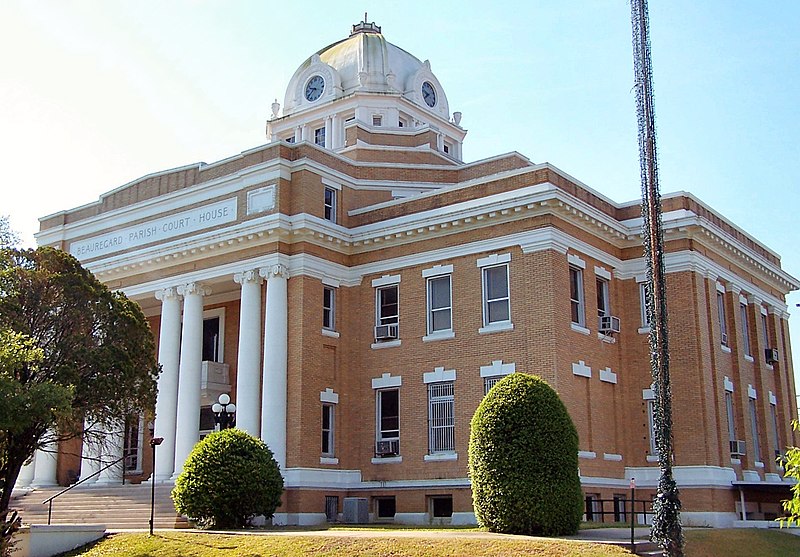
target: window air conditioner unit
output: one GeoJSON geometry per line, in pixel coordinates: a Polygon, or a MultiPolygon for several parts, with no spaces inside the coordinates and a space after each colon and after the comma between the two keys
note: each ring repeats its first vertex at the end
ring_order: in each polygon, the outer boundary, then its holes
{"type": "Polygon", "coordinates": [[[375,449],[376,456],[393,456],[398,453],[399,445],[399,441],[377,441],[376,444],[376,451],[375,449]]]}
{"type": "Polygon", "coordinates": [[[773,364],[779,362],[779,353],[777,349],[773,348],[765,348],[765,359],[768,364],[773,364]]]}
{"type": "Polygon", "coordinates": [[[375,327],[375,340],[390,340],[398,338],[398,330],[399,328],[397,323],[393,323],[395,324],[379,325],[375,327]]]}
{"type": "Polygon", "coordinates": [[[737,456],[742,456],[746,454],[746,448],[745,441],[741,440],[730,440],[730,452],[732,457],[737,456]]]}
{"type": "Polygon", "coordinates": [[[601,316],[599,320],[599,332],[604,334],[619,333],[620,331],[620,319],[615,316],[601,316]]]}

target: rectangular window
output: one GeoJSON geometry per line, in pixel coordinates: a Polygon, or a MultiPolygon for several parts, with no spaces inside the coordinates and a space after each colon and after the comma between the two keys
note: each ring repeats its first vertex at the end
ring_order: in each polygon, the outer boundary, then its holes
{"type": "Polygon", "coordinates": [[[740,312],[742,323],[742,329],[743,351],[745,355],[750,356],[752,355],[751,351],[750,342],[749,326],[747,314],[747,304],[740,304],[740,312]]]}
{"type": "Polygon", "coordinates": [[[586,521],[593,522],[602,522],[603,518],[602,509],[602,503],[599,494],[587,494],[585,498],[585,505],[586,521]]]}
{"type": "Polygon", "coordinates": [[[761,462],[762,460],[758,431],[758,427],[756,405],[756,400],[751,398],[749,400],[751,424],[753,439],[754,460],[761,462]]]}
{"type": "Polygon", "coordinates": [[[762,331],[764,345],[764,348],[771,348],[769,332],[767,315],[761,313],[762,331]]]}
{"type": "Polygon", "coordinates": [[[327,187],[324,190],[324,219],[336,223],[336,202],[337,200],[336,189],[327,187]]]}
{"type": "Polygon", "coordinates": [[[219,358],[220,352],[219,346],[220,332],[220,318],[217,317],[203,319],[203,334],[202,357],[202,361],[219,362],[219,358]]]}
{"type": "Polygon", "coordinates": [[[295,139],[294,135],[291,136],[285,139],[286,142],[291,144],[295,143],[295,139]]]}
{"type": "Polygon", "coordinates": [[[584,297],[583,292],[583,270],[577,267],[569,266],[570,286],[571,319],[573,323],[583,327],[585,324],[584,297]]]}
{"type": "Polygon", "coordinates": [[[325,146],[325,126],[314,130],[314,141],[316,145],[323,147],[325,146]]]}
{"type": "Polygon", "coordinates": [[[325,286],[323,289],[323,328],[330,330],[335,330],[335,298],[336,288],[325,286]]]}
{"type": "Polygon", "coordinates": [[[376,497],[376,514],[378,519],[390,519],[394,518],[396,511],[396,504],[395,497],[376,497]]]}
{"type": "Polygon", "coordinates": [[[736,434],[734,412],[732,394],[733,393],[727,392],[725,393],[726,411],[727,415],[728,425],[729,440],[732,441],[736,440],[736,434]]]}
{"type": "Polygon", "coordinates": [[[721,339],[721,344],[727,347],[728,343],[726,320],[725,311],[724,297],[723,293],[718,291],[717,296],[718,316],[721,339]]]}
{"type": "Polygon", "coordinates": [[[454,382],[440,382],[428,384],[429,420],[429,450],[431,454],[455,451],[454,430],[454,382]]]}
{"type": "Polygon", "coordinates": [[[645,282],[641,282],[639,284],[640,308],[641,328],[647,328],[650,326],[648,317],[647,312],[647,298],[649,287],[649,283],[645,282]]]}
{"type": "Polygon", "coordinates": [[[431,514],[433,518],[448,518],[452,517],[453,511],[453,503],[452,496],[435,496],[430,498],[431,510],[431,514]]]}
{"type": "Polygon", "coordinates": [[[658,455],[657,450],[655,436],[655,400],[648,400],[647,403],[648,421],[649,443],[649,450],[651,455],[658,455]]]}
{"type": "Polygon", "coordinates": [[[338,516],[339,496],[325,496],[325,510],[326,518],[327,522],[337,522],[338,516]]]}
{"type": "Polygon", "coordinates": [[[448,331],[452,329],[452,308],[451,275],[435,277],[427,279],[428,301],[428,334],[441,331],[448,331]]]}
{"type": "Polygon", "coordinates": [[[770,404],[772,427],[773,431],[773,435],[775,442],[775,457],[779,459],[782,452],[782,447],[780,439],[778,423],[777,410],[775,404],[770,404]]]}
{"type": "Polygon", "coordinates": [[[322,456],[333,457],[334,455],[334,420],[335,416],[334,411],[335,406],[332,404],[322,404],[322,428],[321,451],[322,456]]]}
{"type": "Polygon", "coordinates": [[[613,494],[614,518],[614,522],[626,522],[626,502],[627,504],[626,496],[621,494],[613,494]]]}
{"type": "Polygon", "coordinates": [[[484,377],[484,394],[488,394],[489,390],[498,382],[503,379],[503,376],[494,376],[490,377],[484,377]]]}
{"type": "Polygon", "coordinates": [[[376,325],[398,324],[399,318],[399,299],[398,301],[399,288],[397,284],[378,288],[376,292],[377,298],[376,306],[377,308],[376,325]]]}
{"type": "Polygon", "coordinates": [[[611,315],[609,291],[609,283],[607,280],[598,278],[596,281],[596,287],[597,305],[598,317],[602,317],[611,315]]]}
{"type": "Polygon", "coordinates": [[[382,116],[378,115],[373,115],[372,118],[372,125],[376,127],[382,126],[382,116]]]}
{"type": "Polygon", "coordinates": [[[126,419],[125,429],[124,450],[124,465],[125,472],[137,472],[142,470],[141,456],[143,441],[143,419],[139,416],[131,416],[126,419]]]}
{"type": "Polygon", "coordinates": [[[508,264],[503,264],[498,266],[484,267],[482,272],[483,282],[483,318],[484,326],[496,323],[510,322],[510,305],[508,271],[508,264]]]}
{"type": "Polygon", "coordinates": [[[449,144],[445,143],[443,146],[444,153],[449,154],[451,149],[449,144]]]}
{"type": "Polygon", "coordinates": [[[377,390],[377,439],[376,456],[382,457],[399,455],[399,389],[377,390]]]}

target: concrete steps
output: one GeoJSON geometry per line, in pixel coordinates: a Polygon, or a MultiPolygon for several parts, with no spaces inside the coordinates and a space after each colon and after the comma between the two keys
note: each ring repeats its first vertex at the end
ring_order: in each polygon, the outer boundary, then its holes
{"type": "MultiPolygon", "coordinates": [[[[140,485],[98,486],[78,487],[53,500],[51,524],[105,524],[108,529],[149,528],[151,490],[149,483],[140,485]]],[[[25,524],[48,524],[48,505],[41,502],[64,488],[56,488],[41,488],[17,494],[12,498],[11,508],[18,510],[25,524]]],[[[185,528],[189,526],[185,518],[177,515],[170,497],[172,485],[157,485],[155,491],[154,528],[185,528]]]]}

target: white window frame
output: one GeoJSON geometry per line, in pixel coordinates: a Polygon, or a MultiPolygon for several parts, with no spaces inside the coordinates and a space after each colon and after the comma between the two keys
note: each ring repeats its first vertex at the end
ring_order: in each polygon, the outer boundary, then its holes
{"type": "Polygon", "coordinates": [[[720,342],[722,346],[728,347],[728,343],[727,324],[725,307],[724,292],[717,290],[717,303],[718,319],[720,331],[720,342]]]}
{"type": "Polygon", "coordinates": [[[375,127],[381,127],[383,122],[383,116],[379,114],[373,114],[372,117],[372,126],[375,127]]]}
{"type": "Polygon", "coordinates": [[[321,456],[331,458],[335,457],[335,404],[328,402],[322,402],[322,413],[321,430],[322,436],[320,450],[321,448],[321,456]],[[328,429],[325,428],[325,420],[326,414],[328,419],[328,429]],[[328,446],[328,451],[325,450],[325,445],[326,441],[328,446]]]}
{"type": "Polygon", "coordinates": [[[482,277],[483,324],[484,328],[494,326],[498,326],[511,323],[510,294],[510,276],[508,263],[503,263],[498,265],[489,265],[482,267],[481,271],[482,277]],[[505,274],[506,289],[505,296],[489,299],[488,294],[488,272],[503,267],[505,274]],[[505,302],[507,309],[508,317],[507,319],[492,321],[489,320],[489,310],[490,304],[495,304],[505,302]]]}
{"type": "Polygon", "coordinates": [[[734,411],[733,400],[733,393],[730,391],[726,391],[725,394],[726,412],[728,423],[728,427],[729,441],[733,441],[737,440],[736,433],[735,415],[734,411]]]}
{"type": "Polygon", "coordinates": [[[338,197],[336,188],[326,186],[324,187],[323,202],[323,218],[331,222],[336,223],[337,221],[337,197],[338,197]]]}
{"type": "Polygon", "coordinates": [[[123,448],[125,459],[123,465],[125,474],[136,474],[142,472],[142,463],[144,440],[144,417],[141,415],[131,418],[125,423],[126,428],[124,439],[123,448]],[[132,439],[131,431],[133,423],[137,424],[136,441],[136,447],[131,447],[130,442],[132,439]],[[129,463],[132,460],[135,465],[130,467],[129,463]]]}
{"type": "Polygon", "coordinates": [[[323,308],[323,329],[331,331],[336,331],[336,289],[335,287],[323,284],[323,300],[322,304],[323,308]],[[325,299],[328,292],[330,292],[329,303],[326,307],[326,303],[325,299]]]}
{"type": "Polygon", "coordinates": [[[427,302],[427,334],[430,335],[446,333],[453,330],[452,299],[452,275],[448,274],[444,274],[426,278],[427,302]],[[448,302],[446,306],[438,307],[434,307],[433,292],[434,283],[447,280],[448,302]],[[449,326],[437,329],[434,328],[434,317],[437,312],[442,313],[447,312],[449,315],[449,326]]]}
{"type": "Polygon", "coordinates": [[[740,303],[740,315],[742,323],[743,352],[746,357],[752,358],[752,352],[750,344],[749,322],[747,313],[748,305],[745,303],[740,303]]]}
{"type": "Polygon", "coordinates": [[[770,344],[770,340],[768,324],[768,318],[765,313],[761,313],[762,329],[763,329],[762,333],[764,345],[764,348],[771,348],[770,344]]]}
{"type": "Polygon", "coordinates": [[[314,129],[314,144],[321,147],[325,148],[326,133],[326,129],[324,125],[322,127],[314,129]]]}
{"type": "Polygon", "coordinates": [[[569,278],[570,300],[570,318],[572,323],[580,327],[586,327],[585,312],[584,285],[583,276],[583,269],[574,265],[569,265],[569,278]],[[576,278],[575,282],[576,283],[577,292],[573,293],[573,273],[576,278]],[[577,315],[577,322],[573,314],[573,308],[575,308],[577,315]],[[573,297],[573,294],[577,294],[577,297],[573,297]]]}
{"type": "Polygon", "coordinates": [[[755,462],[762,462],[761,446],[759,438],[757,410],[757,403],[755,398],[749,397],[749,406],[751,427],[753,438],[753,456],[755,462]]]}
{"type": "Polygon", "coordinates": [[[396,442],[398,447],[397,456],[400,456],[400,399],[399,395],[400,391],[399,387],[390,387],[376,390],[376,431],[375,442],[386,441],[396,442]],[[397,429],[384,429],[382,424],[383,420],[383,395],[391,392],[396,393],[397,399],[397,429]],[[389,434],[394,433],[394,435],[389,434]]]}
{"type": "Polygon", "coordinates": [[[376,297],[375,314],[375,325],[377,326],[391,324],[398,324],[398,332],[399,330],[399,284],[398,283],[376,287],[375,292],[376,297]],[[395,314],[391,314],[383,315],[381,301],[381,293],[393,289],[396,291],[396,303],[397,309],[395,314]]]}
{"type": "Polygon", "coordinates": [[[641,330],[649,330],[650,325],[647,313],[647,296],[648,282],[644,281],[638,283],[639,290],[640,308],[640,318],[641,330]]]}
{"type": "Polygon", "coordinates": [[[455,424],[454,401],[454,381],[428,383],[428,426],[429,442],[428,453],[432,455],[455,452],[455,424]]]}
{"type": "Polygon", "coordinates": [[[603,277],[598,276],[596,279],[598,313],[598,317],[600,318],[612,315],[610,303],[610,281],[603,277]]]}
{"type": "Polygon", "coordinates": [[[771,402],[770,405],[772,426],[775,443],[775,457],[777,458],[783,453],[780,440],[780,436],[778,423],[777,406],[776,402],[771,402]]]}
{"type": "Polygon", "coordinates": [[[647,404],[648,421],[649,443],[649,449],[650,455],[656,455],[658,454],[655,437],[655,399],[646,400],[647,404]]]}
{"type": "Polygon", "coordinates": [[[203,311],[203,320],[218,318],[219,320],[219,328],[217,340],[217,355],[216,360],[209,360],[220,363],[224,363],[224,355],[225,337],[224,333],[225,329],[225,308],[223,307],[203,311]]]}

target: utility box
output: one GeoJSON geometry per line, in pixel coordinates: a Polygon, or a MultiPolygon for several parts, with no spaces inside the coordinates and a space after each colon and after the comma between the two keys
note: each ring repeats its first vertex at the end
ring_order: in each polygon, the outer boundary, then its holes
{"type": "Polygon", "coordinates": [[[369,522],[369,515],[368,498],[345,497],[343,501],[343,522],[349,524],[364,524],[369,522]]]}

